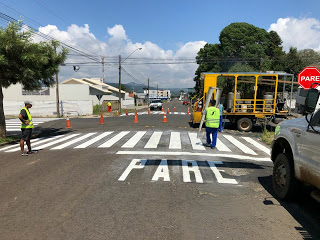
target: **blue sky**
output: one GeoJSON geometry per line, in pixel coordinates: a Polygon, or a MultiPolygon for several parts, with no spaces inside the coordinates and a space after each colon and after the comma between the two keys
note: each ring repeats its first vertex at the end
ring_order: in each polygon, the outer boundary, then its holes
{"type": "MultiPolygon", "coordinates": [[[[57,0],[53,1],[45,0],[0,0],[0,3],[4,3],[15,10],[24,14],[25,23],[37,28],[40,26],[29,21],[27,16],[44,27],[48,25],[55,25],[60,34],[68,35],[69,40],[87,49],[94,45],[93,41],[85,43],[81,36],[72,35],[72,32],[67,32],[72,23],[79,27],[74,33],[82,31],[89,33],[99,43],[99,47],[92,47],[89,52],[105,51],[105,54],[118,54],[128,55],[134,47],[143,47],[143,51],[134,55],[138,57],[153,56],[178,56],[194,57],[199,49],[205,42],[218,43],[218,38],[222,29],[233,22],[246,22],[267,30],[276,30],[282,38],[286,47],[293,45],[299,48],[312,48],[320,51],[320,44],[316,45],[320,39],[320,0],[303,1],[299,0],[284,1],[278,0],[261,1],[257,0],[240,1],[232,0],[224,1],[196,0],[167,0],[157,1],[137,0],[109,1],[57,0]],[[109,33],[120,30],[114,35],[109,33]],[[153,44],[146,46],[146,41],[153,44]],[[88,24],[85,30],[84,24],[88,24]],[[114,43],[118,39],[118,44],[114,43]]],[[[175,78],[184,79],[179,83],[186,83],[189,87],[194,85],[191,80],[194,76],[194,71],[197,66],[193,66],[191,72],[190,65],[183,69],[178,69],[177,73],[170,76],[163,75],[162,83],[168,82],[167,78],[175,78]]],[[[131,73],[138,78],[142,78],[151,75],[163,74],[170,69],[158,71],[159,69],[146,73],[147,69],[142,67],[136,74],[131,73]]],[[[18,14],[0,4],[0,11],[18,19],[18,14]]],[[[108,78],[116,78],[111,75],[112,69],[108,78]]],[[[53,34],[53,31],[47,31],[48,34],[53,34]]],[[[156,81],[161,81],[159,77],[156,81]]]]}

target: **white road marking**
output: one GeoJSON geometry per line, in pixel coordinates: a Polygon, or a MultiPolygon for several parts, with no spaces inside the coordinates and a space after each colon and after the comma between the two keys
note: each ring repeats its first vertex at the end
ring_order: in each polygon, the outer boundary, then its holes
{"type": "Polygon", "coordinates": [[[87,133],[89,134],[85,134],[85,135],[78,138],[72,140],[60,145],[55,147],[50,150],[53,150],[62,149],[73,144],[85,139],[97,133],[87,133]]]}
{"type": "Polygon", "coordinates": [[[174,112],[174,115],[179,114],[178,112],[174,112]]]}
{"type": "Polygon", "coordinates": [[[193,172],[197,183],[203,183],[203,181],[198,165],[196,161],[192,160],[182,160],[183,177],[183,182],[191,182],[190,173],[191,172],[193,172]],[[189,166],[189,164],[190,162],[191,166],[189,166]]]}
{"type": "Polygon", "coordinates": [[[223,178],[223,177],[220,172],[224,172],[224,170],[218,170],[216,166],[214,165],[219,164],[224,164],[220,161],[207,161],[210,167],[210,168],[215,175],[217,179],[218,182],[221,183],[234,184],[238,184],[238,183],[235,179],[223,178]]]}
{"type": "Polygon", "coordinates": [[[152,179],[152,181],[157,181],[160,179],[158,178],[163,178],[163,181],[170,181],[169,171],[168,167],[167,160],[163,159],[160,163],[152,179]]]}
{"type": "Polygon", "coordinates": [[[55,141],[51,142],[48,143],[43,145],[37,146],[37,148],[42,149],[49,147],[56,144],[67,140],[77,136],[81,134],[72,134],[67,136],[66,136],[55,141]]]}
{"type": "Polygon", "coordinates": [[[107,136],[111,134],[113,132],[111,131],[109,132],[105,132],[92,139],[91,139],[86,142],[82,143],[82,144],[75,147],[73,148],[78,148],[82,149],[87,147],[98,141],[107,136]]]}
{"type": "Polygon", "coordinates": [[[231,150],[217,138],[216,149],[217,147],[218,151],[222,151],[231,152],[231,150]]]}
{"type": "MultiPolygon", "coordinates": [[[[42,140],[38,141],[34,144],[31,145],[32,149],[33,148],[39,144],[40,144],[56,139],[61,137],[65,135],[59,135],[57,136],[46,138],[42,140]]],[[[7,151],[4,152],[12,152],[19,151],[20,149],[20,147],[16,147],[18,148],[11,149],[7,151]]]]}
{"type": "Polygon", "coordinates": [[[251,149],[246,146],[239,141],[233,137],[229,135],[223,135],[226,139],[232,143],[242,151],[247,154],[256,155],[258,154],[256,153],[251,149]]]}
{"type": "Polygon", "coordinates": [[[115,154],[124,155],[143,155],[162,156],[198,156],[217,157],[229,158],[233,159],[244,160],[258,161],[259,163],[260,161],[265,162],[271,162],[271,160],[268,156],[268,158],[261,158],[245,155],[237,155],[235,154],[233,155],[229,153],[222,154],[208,153],[187,152],[173,152],[165,151],[167,152],[153,151],[119,151],[115,154]]]}
{"type": "Polygon", "coordinates": [[[125,181],[127,177],[130,173],[132,169],[140,169],[144,168],[145,164],[146,164],[147,160],[137,159],[133,159],[129,165],[123,173],[118,180],[119,181],[125,181]]]}
{"type": "Polygon", "coordinates": [[[203,144],[199,138],[197,137],[197,133],[195,132],[188,132],[189,137],[191,142],[192,148],[195,150],[205,150],[205,146],[204,148],[203,144]]]}
{"type": "Polygon", "coordinates": [[[97,147],[99,148],[108,148],[110,147],[120,140],[126,135],[130,132],[128,131],[123,131],[119,133],[101,145],[97,147]]]}
{"type": "Polygon", "coordinates": [[[135,135],[128,140],[123,146],[120,147],[122,148],[133,148],[140,140],[142,138],[146,132],[147,131],[138,131],[135,135]]]}
{"type": "MultiPolygon", "coordinates": [[[[0,151],[2,151],[15,147],[19,147],[20,145],[20,143],[12,145],[11,145],[0,149],[0,151]]],[[[37,138],[35,139],[31,139],[30,142],[33,143],[43,139],[45,138],[37,138]]]]}
{"type": "Polygon", "coordinates": [[[180,132],[171,132],[169,147],[169,149],[181,149],[181,145],[180,132]]]}
{"type": "Polygon", "coordinates": [[[242,138],[256,147],[269,155],[270,155],[270,149],[264,146],[256,141],[249,137],[242,137],[242,138]]]}
{"type": "Polygon", "coordinates": [[[162,134],[162,132],[153,132],[153,133],[149,140],[145,146],[144,148],[157,148],[158,145],[162,134]]]}

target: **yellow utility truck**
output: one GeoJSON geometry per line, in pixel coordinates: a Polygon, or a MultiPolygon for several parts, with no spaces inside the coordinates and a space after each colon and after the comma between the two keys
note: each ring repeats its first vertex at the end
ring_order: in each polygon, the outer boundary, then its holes
{"type": "MultiPolygon", "coordinates": [[[[294,80],[294,75],[282,72],[250,73],[201,73],[199,94],[194,96],[191,100],[192,111],[191,120],[193,124],[200,123],[203,109],[206,96],[210,87],[222,88],[222,94],[219,102],[224,105],[224,118],[229,120],[233,124],[241,131],[250,131],[255,123],[269,121],[273,119],[284,119],[287,114],[290,113],[290,107],[286,107],[287,103],[291,105],[294,80]]],[[[216,95],[216,90],[214,90],[213,99],[216,95]]]]}

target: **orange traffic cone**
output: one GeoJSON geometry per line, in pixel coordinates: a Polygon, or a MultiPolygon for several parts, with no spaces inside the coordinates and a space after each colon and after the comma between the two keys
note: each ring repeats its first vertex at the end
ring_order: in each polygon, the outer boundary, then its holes
{"type": "Polygon", "coordinates": [[[163,106],[162,107],[162,111],[164,111],[163,106]]]}
{"type": "Polygon", "coordinates": [[[104,124],[104,121],[102,111],[101,113],[100,120],[100,124],[104,124]]]}
{"type": "Polygon", "coordinates": [[[119,113],[118,110],[116,116],[119,117],[119,113]]]}
{"type": "Polygon", "coordinates": [[[138,123],[137,111],[136,113],[135,111],[135,116],[134,123],[138,123]]]}
{"type": "Polygon", "coordinates": [[[126,108],[126,114],[128,117],[128,112],[126,108]]]}
{"type": "Polygon", "coordinates": [[[169,107],[167,110],[167,114],[169,114],[169,107]]]}
{"type": "Polygon", "coordinates": [[[190,115],[190,110],[188,106],[187,116],[188,115],[190,115]]]}
{"type": "Polygon", "coordinates": [[[176,107],[174,107],[174,112],[176,112],[176,107]]]}
{"type": "Polygon", "coordinates": [[[71,124],[68,116],[67,117],[66,124],[66,128],[71,128],[71,124]]]}
{"type": "Polygon", "coordinates": [[[148,114],[150,115],[151,114],[150,107],[148,110],[148,114]]]}
{"type": "Polygon", "coordinates": [[[164,113],[163,118],[163,123],[167,123],[167,120],[166,113],[164,113]]]}

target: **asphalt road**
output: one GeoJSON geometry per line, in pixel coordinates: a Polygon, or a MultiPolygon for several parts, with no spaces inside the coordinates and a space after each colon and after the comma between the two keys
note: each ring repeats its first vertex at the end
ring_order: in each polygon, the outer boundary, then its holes
{"type": "Polygon", "coordinates": [[[147,115],[143,109],[139,110],[138,123],[134,123],[134,116],[126,116],[105,118],[105,124],[100,126],[98,118],[81,118],[71,119],[72,129],[66,129],[64,119],[47,122],[39,125],[38,139],[32,143],[35,149],[41,149],[39,153],[22,157],[17,146],[4,146],[0,148],[0,239],[320,239],[320,206],[306,195],[294,203],[285,203],[274,198],[271,183],[272,165],[267,147],[258,140],[258,133],[241,133],[227,128],[224,133],[219,133],[217,149],[206,148],[201,144],[206,141],[203,132],[197,140],[197,129],[191,128],[188,122],[187,107],[178,102],[165,103],[165,109],[176,106],[177,114],[167,114],[167,123],[163,123],[163,115],[157,114],[147,115]]]}

